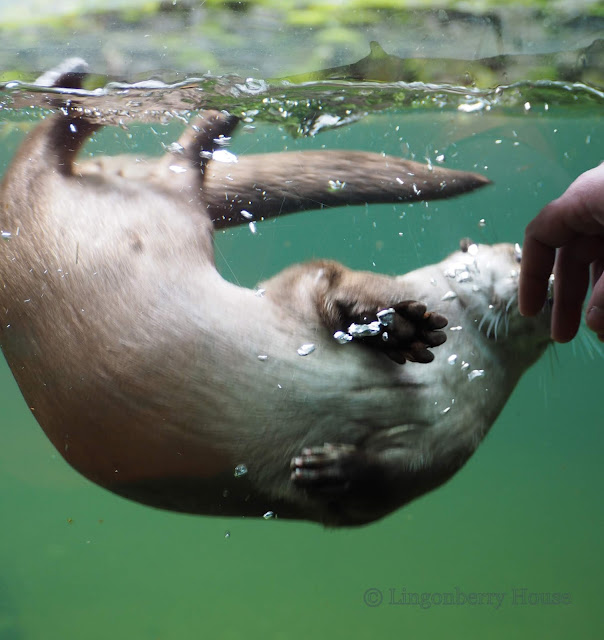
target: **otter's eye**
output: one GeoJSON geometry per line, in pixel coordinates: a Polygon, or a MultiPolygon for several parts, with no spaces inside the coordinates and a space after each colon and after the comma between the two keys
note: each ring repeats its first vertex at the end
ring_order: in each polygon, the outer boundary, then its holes
{"type": "Polygon", "coordinates": [[[517,243],[514,246],[514,257],[517,263],[520,263],[522,258],[522,250],[521,246],[517,243]]]}

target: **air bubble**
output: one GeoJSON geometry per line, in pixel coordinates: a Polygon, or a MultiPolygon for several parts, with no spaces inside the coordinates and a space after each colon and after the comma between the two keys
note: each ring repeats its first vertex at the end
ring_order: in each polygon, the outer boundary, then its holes
{"type": "Polygon", "coordinates": [[[173,142],[165,147],[168,152],[176,154],[183,154],[185,149],[184,150],[184,146],[177,142],[173,142]]]}
{"type": "Polygon", "coordinates": [[[238,478],[243,476],[247,474],[248,472],[247,466],[244,464],[240,464],[235,467],[234,472],[234,477],[238,478]]]}
{"type": "Polygon", "coordinates": [[[348,333],[352,335],[352,337],[357,338],[369,337],[377,335],[382,331],[382,323],[378,320],[367,324],[362,324],[352,323],[348,328],[348,333]]]}
{"type": "Polygon", "coordinates": [[[457,107],[458,111],[466,113],[471,113],[483,110],[488,106],[486,102],[480,100],[472,103],[465,103],[461,104],[457,107]]]}
{"type": "Polygon", "coordinates": [[[316,347],[317,346],[313,343],[308,343],[301,345],[297,350],[298,355],[302,356],[306,356],[310,354],[315,351],[316,347]]]}
{"type": "Polygon", "coordinates": [[[232,164],[237,163],[238,159],[236,155],[225,149],[217,149],[212,154],[212,160],[223,163],[232,164]]]}
{"type": "Polygon", "coordinates": [[[340,344],[345,344],[353,340],[353,336],[349,334],[342,331],[338,331],[334,333],[334,339],[340,344]]]}
{"type": "Polygon", "coordinates": [[[380,311],[376,314],[379,321],[383,326],[390,327],[392,326],[396,311],[392,308],[388,308],[380,311]]]}

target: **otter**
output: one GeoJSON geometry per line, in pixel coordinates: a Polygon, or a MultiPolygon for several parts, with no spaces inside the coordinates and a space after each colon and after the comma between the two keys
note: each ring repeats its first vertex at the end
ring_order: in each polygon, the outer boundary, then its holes
{"type": "MultiPolygon", "coordinates": [[[[470,244],[441,263],[396,278],[351,270],[324,259],[290,267],[252,291],[225,281],[215,269],[212,230],[319,206],[450,197],[489,183],[477,174],[428,167],[397,158],[361,152],[302,152],[240,157],[238,163],[221,164],[217,153],[238,123],[234,116],[218,111],[203,111],[166,155],[158,159],[104,158],[78,162],[77,155],[85,140],[102,125],[69,108],[38,124],[19,149],[0,186],[0,347],[34,416],[63,458],[88,479],[126,498],[172,511],[221,516],[263,516],[310,520],[330,526],[352,526],[373,522],[446,481],[466,462],[492,424],[524,370],[538,358],[548,343],[547,319],[521,319],[515,305],[519,254],[510,245],[480,246],[470,244]]],[[[59,86],[77,86],[82,74],[64,71],[52,81],[59,86]]]]}

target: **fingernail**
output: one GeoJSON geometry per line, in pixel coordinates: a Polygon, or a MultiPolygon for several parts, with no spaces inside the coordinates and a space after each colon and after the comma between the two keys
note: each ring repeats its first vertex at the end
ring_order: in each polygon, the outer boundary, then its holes
{"type": "Polygon", "coordinates": [[[588,326],[593,330],[600,334],[604,333],[604,309],[594,306],[589,308],[587,312],[586,319],[588,326]]]}

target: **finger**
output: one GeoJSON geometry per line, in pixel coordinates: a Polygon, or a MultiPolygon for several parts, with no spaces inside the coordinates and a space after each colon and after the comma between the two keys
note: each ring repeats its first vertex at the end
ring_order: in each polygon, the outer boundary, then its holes
{"type": "Polygon", "coordinates": [[[604,258],[592,263],[592,277],[593,289],[592,294],[587,304],[587,312],[586,319],[588,327],[597,333],[600,339],[604,341],[604,258]]]}
{"type": "MultiPolygon", "coordinates": [[[[577,331],[581,320],[581,311],[589,283],[589,276],[590,270],[595,274],[601,273],[600,267],[604,256],[604,238],[582,236],[559,250],[556,260],[555,269],[554,292],[554,307],[552,317],[552,338],[559,342],[565,342],[573,338],[577,331]]],[[[599,301],[598,295],[595,302],[599,301]]]]}
{"type": "Polygon", "coordinates": [[[519,284],[519,310],[522,315],[532,316],[537,314],[543,307],[547,296],[549,278],[552,272],[556,256],[556,249],[573,240],[577,234],[566,222],[567,211],[560,204],[561,198],[548,204],[527,226],[522,251],[522,257],[519,284]]]}
{"type": "Polygon", "coordinates": [[[522,258],[519,282],[518,303],[520,314],[527,316],[535,316],[542,308],[546,299],[548,287],[548,281],[554,265],[556,252],[555,248],[548,246],[533,236],[533,232],[529,227],[526,232],[522,252],[522,258]]]}
{"type": "Polygon", "coordinates": [[[602,257],[592,262],[591,269],[591,279],[592,287],[595,288],[596,284],[602,276],[604,272],[604,245],[603,250],[602,257]]]}
{"type": "Polygon", "coordinates": [[[584,260],[585,254],[580,252],[584,247],[585,242],[576,242],[560,249],[557,254],[554,271],[554,303],[552,315],[551,332],[552,339],[557,342],[568,342],[575,336],[580,326],[583,302],[588,291],[590,271],[589,263],[584,260]]]}
{"type": "Polygon", "coordinates": [[[570,242],[579,235],[592,236],[602,236],[604,232],[604,164],[583,174],[573,182],[562,196],[545,206],[532,222],[527,225],[523,247],[522,264],[519,285],[519,310],[522,315],[534,315],[539,312],[543,305],[547,294],[547,282],[555,259],[555,250],[570,242]]]}
{"type": "MultiPolygon", "coordinates": [[[[568,227],[579,234],[591,236],[596,235],[602,236],[604,232],[604,163],[597,167],[585,172],[578,177],[559,198],[550,203],[545,209],[549,210],[548,215],[565,222],[568,227]]],[[[554,227],[552,230],[543,229],[544,233],[552,237],[560,231],[554,227]]]]}

